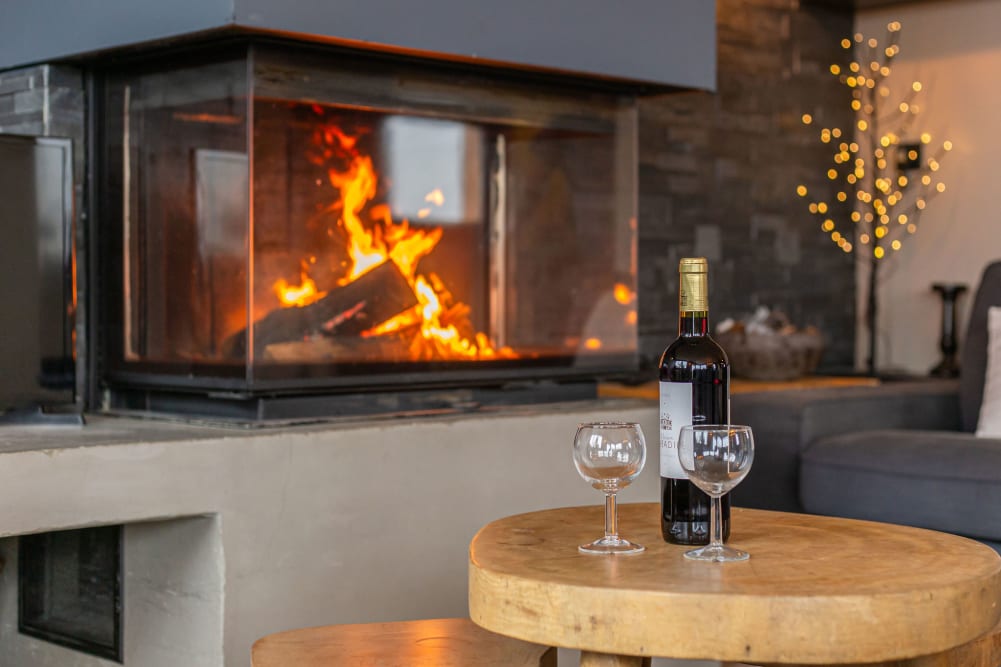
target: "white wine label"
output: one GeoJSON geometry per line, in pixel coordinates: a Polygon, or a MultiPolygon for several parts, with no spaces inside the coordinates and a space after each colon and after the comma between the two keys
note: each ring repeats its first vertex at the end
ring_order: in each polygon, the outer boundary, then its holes
{"type": "Polygon", "coordinates": [[[692,425],[692,383],[668,382],[661,381],[660,386],[660,475],[667,478],[682,479],[688,478],[678,461],[677,442],[682,426],[692,425]]]}

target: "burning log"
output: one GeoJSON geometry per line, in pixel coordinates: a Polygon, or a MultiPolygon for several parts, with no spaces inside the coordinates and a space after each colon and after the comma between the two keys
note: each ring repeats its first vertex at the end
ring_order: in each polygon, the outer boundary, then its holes
{"type": "MultiPolygon", "coordinates": [[[[306,306],[275,309],[253,324],[255,353],[260,357],[268,345],[298,341],[317,334],[344,336],[354,336],[418,304],[412,288],[393,261],[386,261],[347,284],[333,289],[324,297],[306,306]]],[[[242,356],[247,351],[247,330],[243,329],[226,339],[222,345],[226,356],[242,356]]]]}
{"type": "Polygon", "coordinates": [[[345,360],[378,362],[397,361],[408,361],[407,344],[399,335],[386,335],[375,337],[354,337],[338,341],[331,337],[319,336],[299,341],[268,344],[264,350],[263,359],[268,362],[304,364],[315,363],[332,363],[345,360]]]}

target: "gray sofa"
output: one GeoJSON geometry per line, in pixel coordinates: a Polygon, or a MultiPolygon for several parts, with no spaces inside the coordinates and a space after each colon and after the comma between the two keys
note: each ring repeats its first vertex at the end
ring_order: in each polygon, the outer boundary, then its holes
{"type": "Polygon", "coordinates": [[[733,493],[733,502],[741,506],[842,516],[917,526],[950,532],[978,539],[1001,551],[1001,440],[974,437],[982,397],[987,345],[987,312],[990,305],[1001,305],[1001,261],[986,268],[975,298],[961,354],[962,375],[958,381],[928,380],[884,382],[880,386],[739,394],[732,397],[731,418],[734,423],[747,423],[755,429],[756,456],[751,473],[733,493]]]}

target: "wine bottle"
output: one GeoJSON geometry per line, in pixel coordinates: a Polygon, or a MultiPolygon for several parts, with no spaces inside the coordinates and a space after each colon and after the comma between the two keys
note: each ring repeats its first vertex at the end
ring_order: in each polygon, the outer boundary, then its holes
{"type": "MultiPolygon", "coordinates": [[[[687,424],[729,424],[729,362],[723,350],[709,335],[707,261],[703,258],[685,258],[680,261],[679,310],[679,336],[665,349],[660,362],[660,428],[661,522],[663,539],[670,543],[690,545],[708,544],[710,529],[710,497],[689,481],[678,460],[676,444],[681,428],[687,424]]],[[[726,494],[722,500],[722,525],[724,540],[728,537],[730,529],[730,497],[726,494]]]]}

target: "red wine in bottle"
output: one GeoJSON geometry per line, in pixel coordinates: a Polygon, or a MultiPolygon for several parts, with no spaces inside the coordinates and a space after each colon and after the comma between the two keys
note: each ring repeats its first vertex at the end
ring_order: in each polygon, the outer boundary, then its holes
{"type": "MultiPolygon", "coordinates": [[[[724,351],[709,335],[707,261],[703,258],[685,258],[680,261],[679,314],[679,336],[663,353],[660,363],[660,463],[662,502],[661,523],[663,538],[670,543],[689,545],[708,544],[710,530],[710,497],[689,481],[678,460],[676,444],[682,427],[688,425],[729,423],[729,363],[724,351]]],[[[730,499],[728,494],[722,497],[722,525],[724,540],[730,535],[730,499]]]]}

